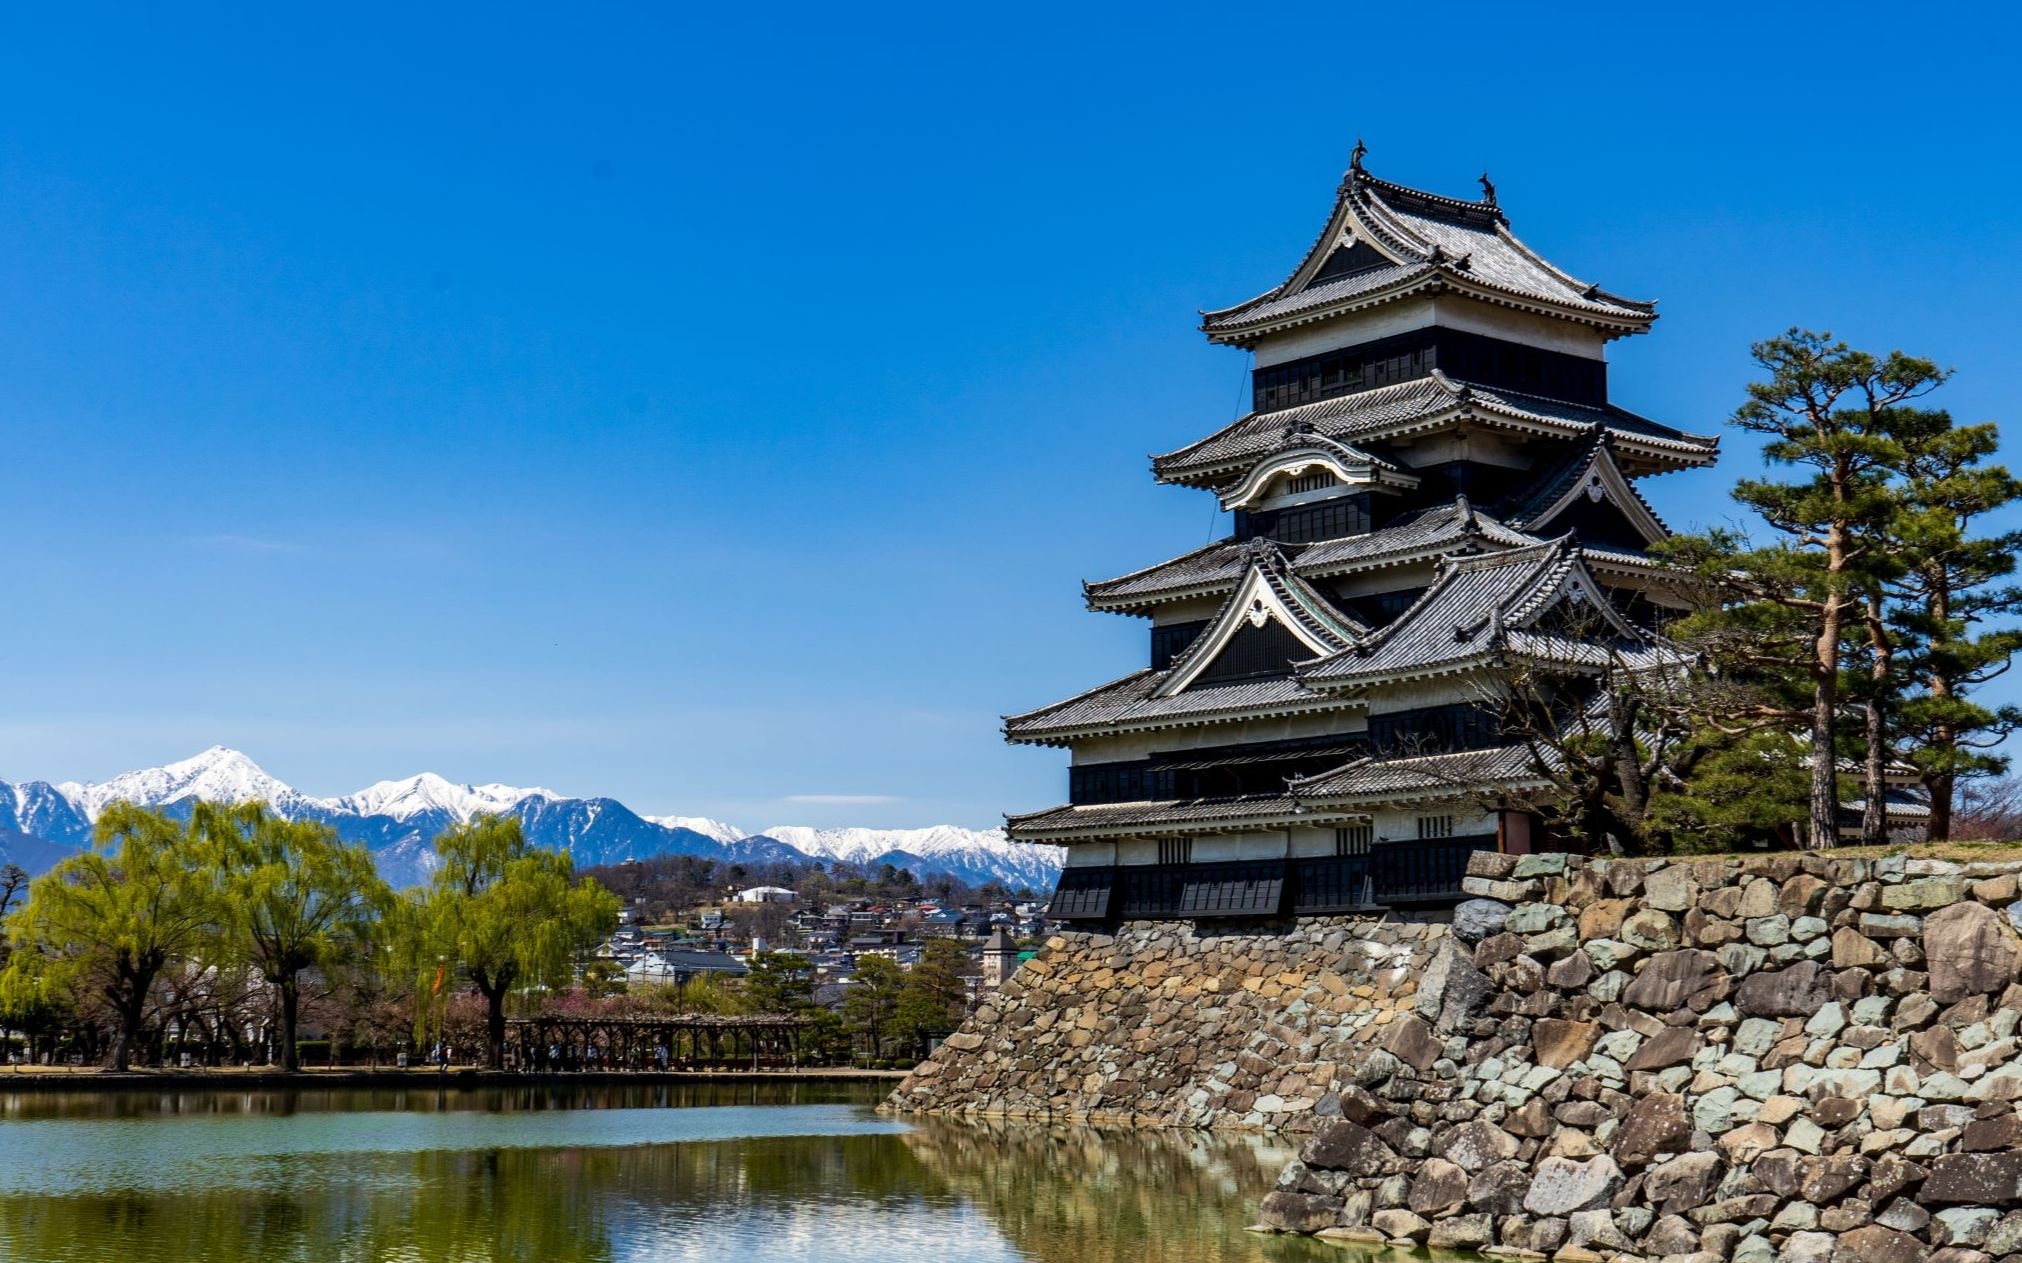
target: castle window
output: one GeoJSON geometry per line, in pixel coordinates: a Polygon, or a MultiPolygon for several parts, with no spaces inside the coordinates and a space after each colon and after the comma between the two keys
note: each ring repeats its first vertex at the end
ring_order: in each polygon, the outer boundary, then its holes
{"type": "Polygon", "coordinates": [[[1335,828],[1335,855],[1340,856],[1363,856],[1369,854],[1373,841],[1373,825],[1366,823],[1335,828]]]}
{"type": "Polygon", "coordinates": [[[1173,865],[1190,863],[1192,838],[1181,837],[1158,839],[1158,862],[1163,865],[1173,865]]]}
{"type": "Polygon", "coordinates": [[[1320,490],[1337,485],[1339,480],[1330,472],[1324,470],[1316,473],[1298,475],[1288,480],[1287,494],[1297,494],[1320,490]]]}
{"type": "Polygon", "coordinates": [[[1454,818],[1451,814],[1437,816],[1422,816],[1417,819],[1417,835],[1420,840],[1426,840],[1450,838],[1454,835],[1454,818]]]}

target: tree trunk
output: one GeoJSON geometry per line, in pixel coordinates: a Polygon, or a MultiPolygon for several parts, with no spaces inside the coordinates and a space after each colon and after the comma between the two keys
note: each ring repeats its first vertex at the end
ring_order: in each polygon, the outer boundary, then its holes
{"type": "Polygon", "coordinates": [[[488,1068],[495,1071],[504,1069],[504,1052],[506,1021],[504,1010],[506,987],[500,986],[496,990],[480,988],[487,1004],[486,1025],[486,1063],[488,1068]]]}
{"type": "Polygon", "coordinates": [[[1950,770],[1926,774],[1924,784],[1929,798],[1930,812],[1926,838],[1932,841],[1950,840],[1957,778],[1950,770]]]}
{"type": "Polygon", "coordinates": [[[1814,701],[1811,730],[1810,844],[1816,848],[1830,847],[1837,839],[1838,798],[1836,772],[1835,721],[1837,706],[1837,646],[1839,623],[1834,599],[1828,598],[1825,633],[1819,637],[1818,658],[1814,668],[1814,701]]]}
{"type": "Polygon", "coordinates": [[[298,979],[291,975],[276,982],[280,998],[279,1013],[280,1037],[280,1069],[285,1073],[295,1073],[299,1068],[297,1029],[299,1000],[298,979]]]}
{"type": "MultiPolygon", "coordinates": [[[[1811,738],[1812,771],[1810,797],[1811,845],[1815,848],[1828,848],[1836,842],[1839,804],[1834,726],[1837,717],[1839,660],[1846,600],[1839,586],[1847,567],[1848,533],[1845,524],[1836,522],[1827,530],[1827,582],[1813,664],[1814,696],[1811,738]]],[[[1836,472],[1834,487],[1837,499],[1843,499],[1848,473],[1843,467],[1836,472]]]]}
{"type": "MultiPolygon", "coordinates": [[[[1949,840],[1952,831],[1957,775],[1958,734],[1950,723],[1940,723],[1931,734],[1931,748],[1938,756],[1934,762],[1935,771],[1926,775],[1925,783],[1930,801],[1930,815],[1926,835],[1929,841],[1949,840]]],[[[1933,641],[1949,641],[1949,586],[1940,581],[1932,584],[1928,604],[1928,621],[1933,628],[1933,641]]],[[[1932,669],[1927,680],[1932,699],[1949,699],[1953,694],[1952,681],[1943,671],[1932,669]]]]}
{"type": "Polygon", "coordinates": [[[118,1019],[118,1027],[105,1068],[114,1072],[127,1072],[130,1068],[132,1051],[141,1026],[145,999],[145,990],[136,989],[128,994],[113,999],[113,1006],[118,1019]]]}
{"type": "Polygon", "coordinates": [[[1867,600],[1866,623],[1872,658],[1870,669],[1870,694],[1865,717],[1864,807],[1861,829],[1862,845],[1879,847],[1887,841],[1886,816],[1887,788],[1886,780],[1887,744],[1885,705],[1893,663],[1892,648],[1883,619],[1880,598],[1871,595],[1867,600]]]}
{"type": "Polygon", "coordinates": [[[124,955],[115,966],[115,981],[105,989],[105,994],[118,1019],[118,1030],[105,1067],[109,1071],[122,1072],[129,1070],[133,1049],[143,1021],[147,997],[157,968],[151,968],[144,953],[139,959],[124,955]]]}

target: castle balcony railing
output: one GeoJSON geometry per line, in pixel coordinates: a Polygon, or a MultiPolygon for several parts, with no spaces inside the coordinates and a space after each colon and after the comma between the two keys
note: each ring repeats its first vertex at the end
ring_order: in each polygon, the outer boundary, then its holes
{"type": "Polygon", "coordinates": [[[1064,870],[1046,915],[1057,921],[1181,920],[1321,914],[1458,903],[1470,853],[1496,849],[1496,837],[1485,835],[1376,844],[1364,854],[1198,863],[1071,867],[1064,870]]]}

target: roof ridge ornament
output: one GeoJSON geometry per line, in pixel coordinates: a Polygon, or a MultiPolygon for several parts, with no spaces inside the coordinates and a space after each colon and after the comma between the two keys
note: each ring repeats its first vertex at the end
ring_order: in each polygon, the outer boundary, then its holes
{"type": "Polygon", "coordinates": [[[1351,154],[1350,173],[1356,175],[1367,175],[1363,165],[1363,160],[1367,152],[1367,147],[1362,138],[1359,134],[1351,154]]]}
{"type": "Polygon", "coordinates": [[[1456,503],[1460,520],[1459,525],[1462,538],[1461,552],[1469,555],[1480,551],[1479,539],[1480,528],[1475,511],[1467,496],[1463,493],[1456,496],[1456,503]]]}
{"type": "Polygon", "coordinates": [[[1489,173],[1485,167],[1478,179],[1484,195],[1483,200],[1486,205],[1492,208],[1498,207],[1497,192],[1496,187],[1490,178],[1489,173]]]}

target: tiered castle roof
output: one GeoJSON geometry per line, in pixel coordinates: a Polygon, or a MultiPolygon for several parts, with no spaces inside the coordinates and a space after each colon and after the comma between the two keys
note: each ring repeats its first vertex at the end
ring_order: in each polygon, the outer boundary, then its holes
{"type": "Polygon", "coordinates": [[[1426,377],[1270,412],[1253,412],[1202,440],[1152,459],[1153,472],[1159,481],[1220,490],[1262,459],[1307,442],[1312,434],[1340,443],[1359,445],[1472,427],[1505,432],[1519,437],[1587,441],[1606,436],[1617,458],[1639,473],[1709,464],[1718,457],[1718,438],[1687,433],[1611,406],[1599,407],[1457,382],[1436,369],[1426,377]]]}
{"type": "Polygon", "coordinates": [[[1242,715],[1261,717],[1351,708],[1358,693],[1368,687],[1452,674],[1518,659],[1600,670],[1616,664],[1657,665],[1665,652],[1657,638],[1623,618],[1585,560],[1585,551],[1571,535],[1490,553],[1442,556],[1436,581],[1407,610],[1379,629],[1359,627],[1298,578],[1280,550],[1249,548],[1249,572],[1187,651],[1162,670],[1143,670],[1069,699],[1005,719],[1005,735],[1014,743],[1057,745],[1100,733],[1211,723],[1242,715]],[[1241,626],[1277,616],[1277,607],[1311,630],[1330,620],[1326,634],[1313,633],[1310,658],[1292,663],[1291,674],[1217,684],[1193,682],[1241,626]],[[1593,616],[1571,631],[1554,626],[1545,616],[1569,602],[1593,616]],[[1274,607],[1255,594],[1262,591],[1282,594],[1274,607]]]}
{"type": "Polygon", "coordinates": [[[1374,178],[1361,167],[1364,148],[1359,142],[1326,227],[1284,283],[1239,305],[1203,314],[1202,328],[1212,341],[1249,347],[1268,334],[1425,293],[1454,292],[1496,305],[1590,324],[1615,336],[1646,331],[1655,316],[1655,303],[1627,299],[1567,275],[1514,237],[1485,176],[1483,200],[1467,201],[1430,194],[1374,178]]]}
{"type": "Polygon", "coordinates": [[[1535,788],[1547,780],[1532,749],[1510,744],[1440,753],[1370,746],[1370,718],[1422,705],[1409,690],[1486,698],[1498,673],[1521,660],[1588,672],[1675,664],[1675,651],[1616,606],[1618,593],[1641,594],[1657,566],[1645,551],[1669,532],[1634,483],[1638,477],[1713,462],[1719,444],[1607,403],[1600,343],[1650,328],[1655,306],[1615,295],[1560,271],[1517,240],[1484,177],[1485,198],[1471,202],[1414,191],[1367,174],[1360,145],[1324,231],[1284,283],[1248,302],[1203,316],[1210,341],[1260,350],[1272,372],[1335,373],[1291,390],[1259,380],[1256,409],[1199,441],[1151,459],[1157,480],[1213,491],[1238,517],[1237,535],[1134,572],[1083,586],[1090,609],[1141,615],[1192,639],[1169,659],[1058,702],[1005,719],[1010,742],[1073,747],[1133,733],[1130,743],[1100,745],[1094,767],[1169,743],[1149,759],[1163,773],[1255,763],[1297,771],[1223,796],[1080,802],[1007,818],[1013,837],[1063,842],[1269,830],[1363,818],[1372,806],[1535,788]],[[1282,515],[1319,513],[1355,500],[1339,519],[1270,539],[1282,515]],[[1518,390],[1508,368],[1468,370],[1529,355],[1545,368],[1518,390]],[[1375,327],[1361,312],[1414,301],[1375,327]],[[1554,320],[1578,328],[1562,339],[1539,332],[1554,320]],[[1274,670],[1230,669],[1275,653],[1274,670]]]}

